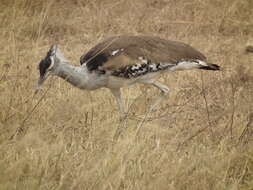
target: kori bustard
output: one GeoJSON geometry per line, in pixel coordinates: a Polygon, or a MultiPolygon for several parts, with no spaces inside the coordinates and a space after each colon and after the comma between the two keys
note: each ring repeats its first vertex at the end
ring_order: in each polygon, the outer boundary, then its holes
{"type": "Polygon", "coordinates": [[[181,42],[171,41],[156,37],[146,36],[116,36],[105,40],[89,50],[85,55],[81,56],[80,61],[81,66],[71,66],[57,45],[52,45],[46,56],[39,64],[40,77],[38,83],[38,89],[40,89],[42,85],[49,75],[55,75],[62,78],[73,85],[84,90],[94,90],[104,87],[109,89],[115,97],[121,114],[122,119],[125,115],[125,110],[121,95],[121,88],[127,86],[137,83],[149,84],[154,86],[161,90],[163,95],[168,95],[170,89],[165,85],[157,81],[157,80],[162,73],[169,71],[186,70],[192,69],[217,70],[221,68],[217,65],[208,63],[205,56],[197,50],[190,46],[181,42]]]}

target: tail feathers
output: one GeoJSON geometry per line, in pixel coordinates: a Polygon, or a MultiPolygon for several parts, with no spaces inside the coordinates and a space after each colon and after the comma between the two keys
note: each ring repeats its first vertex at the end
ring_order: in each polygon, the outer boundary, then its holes
{"type": "Polygon", "coordinates": [[[219,66],[215,64],[211,64],[206,62],[207,61],[197,60],[191,60],[189,61],[182,61],[178,62],[175,66],[170,67],[169,70],[173,71],[180,70],[187,70],[194,69],[198,68],[196,69],[211,70],[221,70],[220,66],[219,66]]]}
{"type": "Polygon", "coordinates": [[[221,70],[221,67],[215,64],[210,64],[206,65],[202,65],[198,68],[200,69],[207,70],[221,70]]]}

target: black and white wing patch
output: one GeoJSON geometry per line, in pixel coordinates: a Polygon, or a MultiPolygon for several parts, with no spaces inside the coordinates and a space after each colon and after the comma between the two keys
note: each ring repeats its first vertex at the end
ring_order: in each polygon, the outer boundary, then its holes
{"type": "Polygon", "coordinates": [[[126,78],[135,78],[146,74],[149,73],[161,71],[169,68],[170,67],[174,66],[174,64],[166,63],[153,63],[149,60],[144,58],[145,57],[139,57],[139,63],[132,65],[127,66],[114,71],[112,73],[113,76],[121,77],[126,78]]]}

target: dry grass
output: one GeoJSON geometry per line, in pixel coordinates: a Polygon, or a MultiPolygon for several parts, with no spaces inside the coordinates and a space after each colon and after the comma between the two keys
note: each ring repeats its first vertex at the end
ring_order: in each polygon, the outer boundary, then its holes
{"type": "Polygon", "coordinates": [[[134,1],[114,0],[49,0],[45,1],[19,0],[1,0],[0,27],[0,109],[0,189],[150,189],[191,190],[195,189],[234,190],[249,190],[253,188],[253,76],[252,72],[253,54],[245,52],[245,46],[253,44],[253,21],[252,16],[253,0],[196,0],[192,1],[184,0],[138,0],[134,1]],[[123,123],[119,122],[114,97],[105,89],[90,92],[77,90],[60,79],[48,80],[44,92],[34,95],[34,87],[38,77],[37,64],[44,55],[52,43],[59,43],[66,55],[74,64],[78,65],[79,57],[91,47],[104,38],[118,34],[141,34],[156,35],[164,38],[183,41],[192,45],[203,52],[214,62],[226,68],[221,72],[208,72],[194,71],[173,73],[160,79],[172,88],[171,98],[162,103],[159,109],[148,115],[146,120],[142,120],[158,91],[150,87],[137,85],[124,90],[124,96],[130,111],[130,118],[123,123]],[[118,125],[126,128],[116,143],[112,139],[118,125]]]}

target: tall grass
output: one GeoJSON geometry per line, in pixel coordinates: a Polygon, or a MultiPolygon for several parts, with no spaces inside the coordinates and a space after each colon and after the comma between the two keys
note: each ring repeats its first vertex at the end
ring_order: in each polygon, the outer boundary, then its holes
{"type": "Polygon", "coordinates": [[[250,190],[253,186],[253,150],[252,146],[253,108],[253,96],[252,53],[245,53],[245,45],[252,45],[253,27],[252,11],[253,5],[251,0],[200,1],[152,0],[123,1],[57,0],[51,1],[11,0],[1,0],[0,29],[0,158],[0,189],[169,189],[173,190],[186,189],[231,189],[250,190]],[[164,75],[160,80],[172,89],[170,98],[162,102],[158,109],[147,115],[150,106],[159,92],[152,87],[139,85],[124,89],[124,98],[129,110],[129,119],[120,123],[116,103],[111,94],[105,89],[89,92],[76,89],[57,78],[51,78],[46,84],[43,92],[34,95],[34,90],[38,77],[37,65],[52,43],[58,43],[72,64],[78,65],[79,57],[91,47],[106,37],[119,34],[140,34],[155,35],[168,39],[184,41],[199,49],[214,63],[221,65],[225,69],[219,72],[185,71],[164,75]],[[118,127],[125,128],[118,140],[113,142],[113,137],[118,127]]]}

